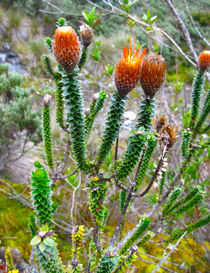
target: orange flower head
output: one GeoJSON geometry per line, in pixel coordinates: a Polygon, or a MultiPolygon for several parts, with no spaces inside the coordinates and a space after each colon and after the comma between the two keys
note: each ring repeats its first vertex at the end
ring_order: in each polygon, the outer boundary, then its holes
{"type": "Polygon", "coordinates": [[[116,88],[120,96],[125,96],[129,92],[135,88],[139,79],[140,73],[140,69],[142,62],[143,59],[146,53],[146,49],[145,48],[143,52],[139,57],[139,50],[141,49],[136,50],[132,50],[131,41],[128,48],[123,48],[123,55],[119,62],[117,64],[115,69],[114,80],[116,88]]]}
{"type": "Polygon", "coordinates": [[[56,29],[53,39],[52,49],[55,57],[58,63],[69,73],[71,73],[77,65],[80,59],[81,53],[81,46],[77,35],[73,28],[70,26],[61,26],[56,29]]]}
{"type": "Polygon", "coordinates": [[[166,72],[166,64],[165,60],[162,56],[155,53],[150,53],[145,59],[143,62],[141,69],[140,76],[140,80],[141,84],[146,96],[152,97],[158,90],[160,88],[164,81],[166,72]]]}
{"type": "Polygon", "coordinates": [[[202,51],[199,57],[198,62],[200,71],[204,73],[210,66],[210,51],[206,50],[205,50],[203,51],[202,51]]]}

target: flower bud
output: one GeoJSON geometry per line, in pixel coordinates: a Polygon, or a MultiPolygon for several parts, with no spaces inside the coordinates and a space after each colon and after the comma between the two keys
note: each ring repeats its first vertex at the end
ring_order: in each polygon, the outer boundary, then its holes
{"type": "Polygon", "coordinates": [[[46,107],[48,107],[50,104],[52,97],[51,95],[47,94],[46,94],[43,99],[43,105],[46,107]]]}
{"type": "Polygon", "coordinates": [[[90,109],[86,108],[84,111],[84,112],[86,116],[90,115],[90,109]]]}
{"type": "Polygon", "coordinates": [[[139,57],[139,49],[137,50],[133,50],[130,42],[129,48],[123,48],[123,55],[119,62],[117,64],[115,69],[114,78],[115,85],[118,92],[120,96],[124,96],[128,94],[129,92],[135,88],[139,79],[140,73],[140,69],[142,62],[143,59],[146,53],[146,49],[145,48],[143,52],[139,57]]]}
{"type": "Polygon", "coordinates": [[[165,78],[166,68],[166,63],[163,57],[162,56],[155,53],[150,53],[145,59],[143,62],[141,69],[140,76],[140,81],[145,94],[147,96],[151,97],[156,93],[163,83],[165,78]]]}
{"type": "Polygon", "coordinates": [[[99,91],[97,94],[96,92],[93,96],[93,102],[96,102],[98,100],[99,96],[99,91]]]}
{"type": "Polygon", "coordinates": [[[80,35],[82,43],[86,49],[90,44],[91,44],[93,36],[93,31],[91,27],[85,24],[84,24],[80,26],[80,35]]]}
{"type": "Polygon", "coordinates": [[[198,62],[199,67],[200,71],[204,73],[209,67],[210,65],[210,51],[206,50],[205,50],[203,51],[202,51],[199,57],[198,62]]]}
{"type": "Polygon", "coordinates": [[[75,32],[73,28],[70,26],[61,26],[56,29],[53,39],[53,43],[52,48],[54,55],[58,63],[69,73],[71,73],[77,65],[80,59],[81,53],[81,46],[78,37],[75,32]]]}

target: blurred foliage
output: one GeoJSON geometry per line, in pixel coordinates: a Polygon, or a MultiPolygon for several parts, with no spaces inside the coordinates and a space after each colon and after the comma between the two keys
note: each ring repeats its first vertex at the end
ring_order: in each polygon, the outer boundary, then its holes
{"type": "Polygon", "coordinates": [[[0,170],[3,170],[5,165],[9,159],[11,161],[10,155],[15,153],[19,149],[25,152],[21,147],[25,148],[25,146],[28,141],[32,141],[34,143],[38,143],[41,139],[40,115],[40,111],[33,110],[33,100],[30,96],[29,90],[23,87],[23,83],[22,78],[18,73],[8,73],[5,64],[0,69],[2,73],[0,76],[0,114],[2,117],[0,121],[0,164],[0,170]],[[18,143],[15,141],[18,140],[18,143]]]}

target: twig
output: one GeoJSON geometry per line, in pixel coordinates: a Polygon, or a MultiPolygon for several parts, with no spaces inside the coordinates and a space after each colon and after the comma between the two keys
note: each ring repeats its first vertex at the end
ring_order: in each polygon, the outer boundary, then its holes
{"type": "MultiPolygon", "coordinates": [[[[157,263],[150,261],[148,261],[144,259],[141,257],[137,258],[141,260],[145,263],[150,264],[157,265],[157,263]]],[[[164,266],[160,266],[161,268],[168,271],[169,272],[176,273],[176,272],[164,266]]]]}
{"type": "Polygon", "coordinates": [[[168,151],[167,147],[166,149],[164,149],[163,153],[159,161],[158,166],[157,166],[155,171],[149,184],[147,187],[142,193],[138,194],[133,194],[133,196],[139,198],[139,197],[143,197],[144,195],[148,193],[148,192],[151,188],[154,182],[157,177],[157,174],[158,176],[160,170],[163,163],[163,161],[168,151]]]}
{"type": "Polygon", "coordinates": [[[72,228],[74,225],[73,215],[74,209],[75,195],[78,188],[80,187],[81,183],[81,172],[79,172],[79,181],[77,186],[75,187],[74,188],[72,199],[71,214],[72,228]]]}
{"type": "Polygon", "coordinates": [[[202,36],[201,32],[199,30],[195,24],[195,23],[190,12],[188,5],[186,0],[184,0],[185,6],[187,10],[192,23],[196,31],[200,37],[201,38],[202,38],[205,43],[210,47],[210,44],[206,38],[202,36]]]}
{"type": "MultiPolygon", "coordinates": [[[[195,66],[197,66],[197,63],[196,63],[192,60],[190,58],[181,48],[175,41],[167,32],[160,28],[155,26],[153,26],[153,29],[163,34],[168,40],[172,42],[172,43],[180,53],[183,56],[192,64],[195,66]]],[[[120,16],[125,16],[137,23],[141,25],[146,28],[150,26],[150,25],[141,20],[138,19],[133,16],[132,15],[125,12],[123,10],[116,7],[112,5],[114,8],[114,13],[120,16]]],[[[106,1],[102,0],[105,4],[111,6],[106,1]]],[[[95,6],[95,4],[89,0],[88,1],[88,2],[95,6]]],[[[98,6],[99,7],[102,9],[103,9],[102,7],[98,6]]]]}
{"type": "MultiPolygon", "coordinates": [[[[150,254],[139,251],[137,252],[141,254],[142,254],[150,258],[154,259],[158,261],[160,261],[162,260],[150,254]]],[[[174,263],[173,264],[181,269],[188,269],[182,265],[181,265],[174,263]]],[[[165,261],[165,263],[172,264],[171,262],[167,261],[165,261]]]]}
{"type": "Polygon", "coordinates": [[[126,213],[128,207],[132,197],[132,193],[133,193],[135,186],[135,182],[131,187],[129,192],[124,206],[121,214],[118,220],[113,236],[110,242],[110,246],[113,246],[118,237],[120,231],[122,227],[122,223],[126,213]]]}
{"type": "Polygon", "coordinates": [[[140,169],[143,161],[146,149],[144,148],[142,153],[141,158],[138,165],[135,176],[135,180],[134,180],[136,184],[137,182],[137,181],[140,169]]]}
{"type": "Polygon", "coordinates": [[[192,42],[189,32],[184,22],[181,18],[179,14],[175,8],[173,2],[170,0],[165,0],[172,12],[175,17],[180,25],[183,32],[185,36],[187,44],[191,52],[194,57],[197,63],[198,57],[196,53],[193,45],[192,42]]]}
{"type": "Polygon", "coordinates": [[[93,223],[93,233],[94,241],[96,245],[96,247],[99,253],[101,252],[101,247],[99,238],[99,234],[98,225],[96,221],[96,218],[92,213],[91,217],[92,215],[93,223]]]}
{"type": "Polygon", "coordinates": [[[114,167],[116,171],[118,156],[118,151],[119,137],[117,137],[116,142],[115,149],[115,153],[114,157],[115,161],[115,166],[114,167]]]}
{"type": "Polygon", "coordinates": [[[187,231],[180,237],[180,238],[177,242],[173,247],[169,253],[168,253],[165,257],[163,253],[163,256],[160,262],[152,272],[153,273],[157,272],[157,271],[161,266],[162,264],[166,262],[169,257],[173,252],[180,242],[185,235],[186,235],[187,231]]]}
{"type": "Polygon", "coordinates": [[[133,255],[138,249],[139,248],[135,245],[131,247],[130,252],[130,253],[122,263],[117,267],[115,271],[111,272],[113,273],[117,273],[121,268],[133,255]]]}
{"type": "Polygon", "coordinates": [[[192,156],[192,151],[187,158],[182,164],[179,172],[174,179],[169,188],[165,194],[157,203],[154,207],[148,214],[147,216],[150,217],[154,214],[161,204],[166,200],[170,193],[173,189],[180,177],[185,169],[187,165],[190,161],[192,156]]]}

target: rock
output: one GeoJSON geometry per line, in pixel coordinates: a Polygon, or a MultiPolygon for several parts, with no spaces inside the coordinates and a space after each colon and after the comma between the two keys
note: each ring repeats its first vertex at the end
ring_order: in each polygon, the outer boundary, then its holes
{"type": "Polygon", "coordinates": [[[0,53],[0,64],[7,64],[10,72],[17,72],[21,74],[25,74],[26,72],[23,68],[23,67],[20,63],[20,61],[16,53],[13,52],[9,50],[1,52],[0,53]]]}
{"type": "Polygon", "coordinates": [[[131,120],[135,120],[136,118],[136,114],[132,111],[126,111],[124,114],[124,118],[131,120]]]}

